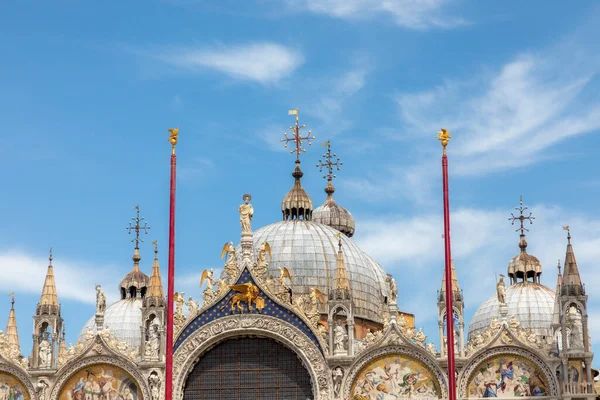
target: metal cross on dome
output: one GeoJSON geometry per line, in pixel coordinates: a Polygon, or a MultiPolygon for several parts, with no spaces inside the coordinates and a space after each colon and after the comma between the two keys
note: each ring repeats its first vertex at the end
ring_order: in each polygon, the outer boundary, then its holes
{"type": "Polygon", "coordinates": [[[139,248],[139,242],[143,242],[143,240],[140,236],[140,232],[143,231],[143,233],[147,234],[150,228],[144,218],[140,218],[140,209],[138,204],[134,208],[136,211],[136,217],[132,217],[132,221],[136,223],[132,226],[132,222],[129,222],[129,226],[125,228],[130,232],[127,233],[131,234],[135,230],[135,238],[131,239],[131,243],[135,241],[135,248],[139,248]],[[143,222],[145,224],[142,226],[139,224],[143,222]]]}
{"type": "Polygon", "coordinates": [[[307,141],[308,145],[312,145],[311,140],[315,140],[317,138],[315,136],[311,136],[311,131],[309,130],[306,136],[303,137],[300,133],[300,129],[305,128],[307,125],[299,125],[298,109],[293,110],[289,110],[288,115],[295,115],[296,117],[295,125],[289,128],[292,132],[292,136],[289,138],[287,132],[284,132],[284,138],[279,141],[286,144],[284,144],[285,149],[288,147],[288,143],[292,141],[294,142],[294,149],[290,150],[290,154],[296,153],[296,161],[299,162],[299,158],[301,153],[307,150],[302,148],[302,142],[307,141]]]}
{"type": "Polygon", "coordinates": [[[529,208],[527,206],[523,207],[522,194],[520,197],[520,207],[514,209],[519,211],[520,215],[516,217],[511,213],[512,218],[509,218],[509,221],[512,221],[510,225],[514,225],[516,221],[520,221],[520,227],[514,231],[521,231],[521,235],[524,235],[524,231],[530,231],[524,227],[524,223],[527,219],[530,223],[530,225],[533,224],[533,219],[535,219],[530,211],[529,216],[524,216],[524,212],[529,208]]]}
{"type": "Polygon", "coordinates": [[[327,174],[322,177],[330,181],[337,176],[333,172],[333,168],[336,167],[338,171],[343,164],[340,160],[335,153],[331,154],[331,148],[330,141],[325,142],[321,145],[327,147],[327,152],[323,156],[326,161],[319,160],[319,162],[316,166],[318,167],[320,172],[323,172],[323,168],[326,168],[327,174]],[[336,160],[332,161],[333,158],[336,158],[336,160]]]}

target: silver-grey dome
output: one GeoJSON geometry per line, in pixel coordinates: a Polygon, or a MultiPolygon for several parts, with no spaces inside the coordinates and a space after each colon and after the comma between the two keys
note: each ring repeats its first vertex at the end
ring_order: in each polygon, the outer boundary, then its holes
{"type": "MultiPolygon", "coordinates": [[[[508,316],[515,315],[521,326],[525,328],[535,329],[538,335],[550,336],[555,297],[555,294],[553,290],[541,284],[530,282],[520,282],[507,287],[506,294],[506,301],[508,309],[508,316]]],[[[469,338],[487,328],[494,317],[500,318],[499,305],[496,293],[483,303],[482,303],[474,315],[469,326],[469,338]]]]}
{"type": "MultiPolygon", "coordinates": [[[[335,271],[338,248],[338,239],[334,236],[338,231],[328,226],[311,221],[300,220],[278,222],[264,227],[254,232],[254,244],[256,253],[262,241],[266,241],[270,244],[273,257],[268,268],[274,276],[279,276],[278,267],[285,266],[289,269],[293,277],[293,292],[299,294],[308,293],[310,287],[316,287],[325,294],[329,292],[335,276],[335,271]]],[[[382,322],[381,313],[383,298],[387,295],[386,274],[380,266],[370,257],[363,252],[346,236],[341,235],[342,249],[355,305],[355,316],[375,321],[382,322]]]]}
{"type": "Polygon", "coordinates": [[[353,217],[349,211],[343,207],[339,205],[331,198],[325,201],[325,203],[313,210],[313,221],[319,223],[330,226],[343,233],[348,237],[352,237],[355,231],[355,222],[353,217]]]}
{"type": "MultiPolygon", "coordinates": [[[[142,298],[131,298],[129,299],[123,299],[112,304],[105,310],[104,317],[104,327],[107,327],[112,334],[119,339],[125,341],[130,349],[135,349],[139,348],[141,341],[141,331],[142,311],[141,313],[142,302],[142,298]]],[[[82,340],[87,331],[91,329],[96,334],[96,329],[95,316],[92,316],[85,325],[80,333],[79,340],[82,340]]]]}

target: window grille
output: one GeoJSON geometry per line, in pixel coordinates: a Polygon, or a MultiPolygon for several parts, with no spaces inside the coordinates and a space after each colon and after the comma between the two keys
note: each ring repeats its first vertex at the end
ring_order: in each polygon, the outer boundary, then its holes
{"type": "Polygon", "coordinates": [[[309,400],[313,399],[310,376],[298,357],[292,350],[273,340],[264,338],[239,338],[228,340],[217,345],[202,356],[189,376],[184,389],[184,400],[309,400]]]}

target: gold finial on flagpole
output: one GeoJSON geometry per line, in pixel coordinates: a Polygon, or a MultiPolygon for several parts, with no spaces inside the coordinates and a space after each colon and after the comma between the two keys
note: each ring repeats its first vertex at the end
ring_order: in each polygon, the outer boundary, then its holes
{"type": "Polygon", "coordinates": [[[178,133],[179,129],[177,128],[172,128],[167,130],[171,133],[171,134],[169,138],[169,142],[171,143],[172,147],[172,154],[175,154],[175,146],[177,145],[178,139],[178,133]]]}
{"type": "Polygon", "coordinates": [[[443,147],[443,153],[445,156],[446,152],[446,147],[448,144],[451,137],[449,133],[446,129],[442,128],[441,129],[438,133],[438,135],[437,139],[440,140],[441,144],[443,147]]]}

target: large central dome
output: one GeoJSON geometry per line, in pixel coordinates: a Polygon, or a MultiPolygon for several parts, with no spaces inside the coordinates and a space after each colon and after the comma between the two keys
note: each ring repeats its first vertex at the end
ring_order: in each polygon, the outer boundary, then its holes
{"type": "MultiPolygon", "coordinates": [[[[293,290],[295,294],[301,294],[308,293],[310,287],[316,287],[326,295],[332,286],[335,275],[335,271],[338,248],[338,238],[334,236],[340,232],[331,227],[308,220],[288,220],[266,226],[254,232],[254,245],[256,253],[263,240],[270,244],[272,252],[272,259],[269,265],[270,272],[275,276],[279,275],[278,267],[286,266],[293,276],[293,290]]],[[[351,289],[354,299],[356,316],[381,323],[381,312],[384,299],[387,295],[386,273],[373,259],[363,252],[345,235],[341,235],[342,249],[351,289]]]]}

